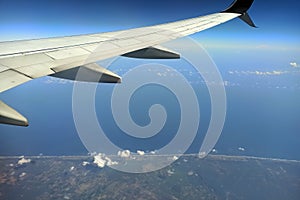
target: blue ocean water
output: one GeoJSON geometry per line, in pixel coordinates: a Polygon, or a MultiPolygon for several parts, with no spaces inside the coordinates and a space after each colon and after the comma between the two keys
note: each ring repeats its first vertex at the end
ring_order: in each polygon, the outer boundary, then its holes
{"type": "MultiPolygon", "coordinates": [[[[300,126],[299,122],[300,116],[300,93],[292,89],[264,88],[255,88],[227,87],[227,113],[224,128],[221,136],[215,148],[219,154],[238,155],[245,155],[263,157],[268,157],[292,159],[299,159],[299,149],[300,141],[299,137],[300,126]],[[245,149],[242,152],[239,148],[245,149]]],[[[150,123],[148,115],[148,109],[152,104],[159,103],[165,106],[169,116],[165,126],[159,134],[149,140],[133,138],[125,134],[117,128],[109,111],[99,116],[99,121],[107,127],[108,137],[120,147],[134,151],[141,149],[148,150],[154,150],[164,146],[173,138],[176,133],[180,119],[180,111],[178,103],[173,95],[167,89],[153,85],[141,89],[133,96],[131,113],[135,122],[141,125],[146,125],[150,123]]],[[[200,101],[201,118],[199,126],[198,134],[187,153],[198,153],[207,130],[210,120],[210,101],[207,89],[202,85],[193,85],[199,88],[201,92],[197,94],[200,101]]]]}
{"type": "MultiPolygon", "coordinates": [[[[253,83],[251,79],[242,81],[240,77],[232,77],[228,75],[224,77],[230,82],[225,86],[227,94],[227,114],[223,132],[215,148],[217,154],[240,155],[292,159],[300,160],[299,150],[300,146],[300,103],[300,90],[295,85],[295,79],[291,87],[280,87],[270,84],[265,84],[265,79],[260,82],[253,83]]],[[[17,88],[1,94],[1,99],[18,109],[22,113],[26,113],[31,125],[27,128],[4,125],[0,125],[0,155],[37,155],[41,153],[45,155],[86,155],[87,151],[80,140],[75,127],[72,114],[72,83],[46,77],[28,83],[17,88]]],[[[180,120],[180,110],[178,101],[171,91],[159,85],[151,84],[138,89],[133,95],[130,101],[130,110],[133,120],[140,125],[147,125],[149,121],[148,110],[151,105],[160,104],[164,106],[168,114],[168,118],[162,131],[154,137],[146,139],[138,139],[124,134],[114,122],[110,108],[111,94],[114,86],[109,84],[101,86],[101,92],[96,92],[96,108],[98,119],[106,133],[113,143],[124,149],[152,151],[160,148],[167,144],[175,136],[180,120]]],[[[181,71],[188,76],[198,98],[201,115],[197,137],[186,153],[198,153],[210,121],[210,98],[206,85],[201,81],[201,77],[188,71],[181,71]]],[[[184,66],[180,63],[173,67],[179,70],[184,66]]],[[[123,73],[119,71],[120,76],[123,73]]],[[[273,83],[271,79],[267,80],[273,83]]]]}

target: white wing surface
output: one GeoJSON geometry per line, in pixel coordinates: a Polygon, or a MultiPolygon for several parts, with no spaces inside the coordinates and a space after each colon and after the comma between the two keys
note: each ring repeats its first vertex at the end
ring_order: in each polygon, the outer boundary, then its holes
{"type": "MultiPolygon", "coordinates": [[[[247,13],[254,0],[236,0],[227,10],[222,12],[175,22],[152,26],[121,31],[95,34],[53,38],[3,42],[0,43],[0,93],[33,79],[48,75],[74,80],[79,67],[83,67],[86,72],[86,77],[81,81],[90,81],[89,76],[102,75],[98,82],[106,82],[115,83],[120,82],[120,77],[114,73],[100,67],[95,62],[112,57],[121,55],[129,57],[140,58],[150,58],[171,59],[178,58],[179,54],[156,46],[160,44],[172,40],[199,32],[218,25],[238,17],[250,25],[255,26],[247,13]]],[[[0,123],[27,126],[28,124],[27,119],[7,105],[0,101],[0,123]]]]}

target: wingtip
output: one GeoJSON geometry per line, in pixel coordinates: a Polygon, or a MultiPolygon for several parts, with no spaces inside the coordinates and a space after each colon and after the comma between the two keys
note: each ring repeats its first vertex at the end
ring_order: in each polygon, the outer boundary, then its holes
{"type": "Polygon", "coordinates": [[[254,0],[236,0],[225,10],[221,12],[224,13],[234,13],[241,14],[239,18],[241,19],[250,26],[256,28],[258,27],[256,26],[247,12],[253,4],[254,0]]]}
{"type": "Polygon", "coordinates": [[[235,0],[227,9],[222,12],[235,13],[242,14],[246,13],[249,10],[252,5],[254,1],[255,0],[235,0]]]}

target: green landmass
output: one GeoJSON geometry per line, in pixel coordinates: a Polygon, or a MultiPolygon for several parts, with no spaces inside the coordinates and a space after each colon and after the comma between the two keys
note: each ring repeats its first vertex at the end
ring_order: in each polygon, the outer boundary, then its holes
{"type": "Polygon", "coordinates": [[[155,200],[160,199],[164,200],[189,199],[193,199],[197,200],[204,199],[228,199],[232,200],[259,199],[271,199],[300,200],[300,161],[294,161],[245,157],[239,157],[212,155],[202,159],[195,155],[188,155],[181,157],[172,164],[160,170],[147,173],[134,174],[117,171],[107,166],[101,168],[92,163],[94,158],[89,156],[55,157],[25,157],[31,161],[23,164],[17,164],[20,158],[16,157],[0,157],[0,199],[6,200],[15,199],[36,199],[40,200],[49,199],[110,199],[117,200],[148,199],[155,200]],[[84,162],[89,162],[90,164],[83,165],[84,162]]]}

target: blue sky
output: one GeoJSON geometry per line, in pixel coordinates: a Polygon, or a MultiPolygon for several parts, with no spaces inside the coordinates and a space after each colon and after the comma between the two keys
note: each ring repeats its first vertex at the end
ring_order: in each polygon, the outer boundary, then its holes
{"type": "MultiPolygon", "coordinates": [[[[298,113],[300,99],[299,95],[300,87],[300,31],[298,19],[300,18],[299,1],[293,0],[284,1],[256,0],[249,12],[251,17],[259,28],[255,29],[248,26],[242,21],[237,19],[209,30],[191,36],[204,46],[218,67],[224,79],[235,86],[240,86],[235,90],[228,89],[230,109],[233,109],[225,128],[226,134],[249,128],[245,121],[243,126],[230,127],[234,117],[241,118],[241,112],[232,108],[241,100],[241,96],[250,95],[249,99],[243,101],[236,107],[245,106],[252,106],[256,103],[260,104],[261,116],[271,117],[281,113],[288,115],[274,118],[276,124],[284,120],[284,125],[276,128],[281,131],[286,130],[290,131],[292,136],[288,140],[295,144],[285,152],[283,157],[292,152],[300,142],[295,135],[300,128],[295,121],[300,117],[298,113]],[[270,102],[266,108],[262,106],[264,100],[270,102]],[[260,102],[250,101],[261,98],[260,102]],[[272,96],[278,100],[272,100],[272,96]],[[274,109],[274,113],[268,112],[274,109]]],[[[152,1],[135,1],[131,0],[123,1],[112,0],[108,1],[26,1],[0,0],[0,41],[49,37],[104,32],[145,26],[174,21],[221,11],[231,4],[231,0],[196,0],[188,0],[184,1],[168,0],[158,2],[152,1]]],[[[42,153],[47,145],[56,147],[52,154],[81,154],[84,150],[76,133],[73,121],[71,109],[72,84],[46,84],[50,79],[46,77],[28,83],[0,94],[1,99],[27,116],[31,123],[30,127],[24,128],[0,125],[0,154],[42,153]],[[53,120],[59,115],[64,120],[53,120]],[[63,145],[68,140],[68,151],[63,145]]],[[[265,142],[270,139],[273,128],[268,127],[263,130],[269,134],[264,135],[265,142]]],[[[228,152],[228,146],[221,144],[220,149],[228,152]]],[[[280,135],[271,144],[275,144],[281,139],[280,135]]],[[[230,136],[223,139],[230,144],[230,136]]],[[[285,151],[280,148],[274,149],[278,152],[285,151]]],[[[264,149],[264,145],[262,144],[257,148],[264,149]]],[[[255,143],[254,138],[248,140],[255,143]]],[[[245,131],[246,135],[252,131],[245,131]]]]}
{"type": "MultiPolygon", "coordinates": [[[[0,16],[1,32],[1,39],[8,39],[39,37],[44,37],[86,33],[130,28],[172,21],[220,11],[226,8],[231,2],[231,0],[224,1],[220,0],[209,1],[205,0],[194,1],[190,0],[186,1],[181,1],[167,0],[159,2],[129,0],[125,1],[118,1],[114,0],[106,1],[61,1],[57,0],[49,1],[15,1],[3,0],[0,2],[1,10],[0,16]]],[[[299,40],[298,36],[300,32],[297,22],[299,18],[299,2],[295,0],[281,1],[274,1],[266,0],[264,1],[255,1],[250,11],[252,17],[260,28],[256,33],[250,32],[237,21],[232,22],[228,25],[218,28],[214,31],[209,33],[211,35],[215,34],[219,30],[223,30],[222,35],[225,36],[229,34],[232,38],[236,38],[234,35],[243,31],[246,35],[252,34],[252,40],[263,37],[267,37],[270,39],[285,39],[286,43],[294,40],[299,40]]]]}
{"type": "MultiPolygon", "coordinates": [[[[209,1],[207,0],[197,0],[179,1],[167,0],[159,2],[129,0],[127,1],[118,1],[114,0],[106,1],[61,1],[57,0],[49,1],[20,1],[0,0],[0,41],[20,39],[27,39],[60,36],[81,34],[119,30],[163,23],[216,12],[223,10],[231,4],[231,0],[224,1],[220,0],[209,1]]],[[[265,56],[271,59],[281,57],[291,60],[283,62],[297,62],[300,52],[300,45],[298,19],[300,18],[299,7],[299,2],[295,0],[281,1],[274,1],[266,0],[264,1],[255,1],[249,12],[254,21],[259,28],[254,30],[239,20],[234,20],[228,23],[191,36],[196,39],[208,49],[212,53],[216,53],[220,50],[234,48],[238,50],[247,51],[251,50],[250,53],[257,55],[257,51],[263,52],[259,54],[265,56]]]]}

